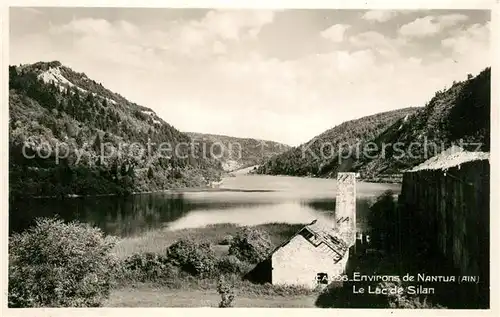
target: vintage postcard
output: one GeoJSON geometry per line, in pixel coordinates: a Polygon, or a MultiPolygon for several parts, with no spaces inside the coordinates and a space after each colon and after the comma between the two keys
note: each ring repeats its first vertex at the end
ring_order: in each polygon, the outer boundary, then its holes
{"type": "Polygon", "coordinates": [[[491,221],[492,120],[493,7],[472,5],[456,8],[340,8],[184,6],[158,7],[97,6],[6,6],[8,42],[4,42],[4,68],[8,106],[8,151],[8,197],[7,263],[4,299],[10,315],[21,308],[154,307],[381,309],[457,309],[490,310],[494,304],[490,291],[491,221]]]}

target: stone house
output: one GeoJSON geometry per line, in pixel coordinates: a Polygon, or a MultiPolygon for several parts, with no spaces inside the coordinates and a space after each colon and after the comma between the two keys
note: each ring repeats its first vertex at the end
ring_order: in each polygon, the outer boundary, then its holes
{"type": "Polygon", "coordinates": [[[252,271],[247,274],[246,278],[254,281],[263,283],[267,282],[276,285],[295,285],[313,289],[317,287],[325,286],[333,281],[334,276],[340,276],[344,272],[349,254],[349,247],[345,241],[340,238],[338,233],[334,228],[323,223],[315,221],[303,227],[288,240],[273,250],[270,256],[265,260],[257,265],[252,271]]]}
{"type": "Polygon", "coordinates": [[[300,230],[289,240],[274,250],[271,256],[272,272],[272,284],[277,284],[298,285],[311,288],[328,284],[332,281],[334,276],[339,276],[344,272],[349,252],[347,244],[339,237],[332,227],[317,222],[313,222],[300,230]]]}
{"type": "Polygon", "coordinates": [[[293,285],[311,288],[321,287],[336,281],[335,277],[342,275],[345,271],[351,247],[355,244],[356,237],[355,214],[355,173],[338,173],[339,187],[337,192],[336,215],[335,220],[330,223],[323,223],[315,220],[302,228],[288,240],[276,248],[267,259],[256,266],[246,277],[252,280],[271,283],[277,285],[293,285]]]}

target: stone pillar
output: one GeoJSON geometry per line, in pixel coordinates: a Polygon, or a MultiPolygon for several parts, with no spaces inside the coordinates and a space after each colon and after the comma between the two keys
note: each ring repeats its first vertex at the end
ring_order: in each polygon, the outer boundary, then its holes
{"type": "Polygon", "coordinates": [[[337,180],[337,185],[336,206],[335,213],[336,225],[340,235],[348,245],[350,247],[356,244],[356,173],[338,173],[337,180]]]}

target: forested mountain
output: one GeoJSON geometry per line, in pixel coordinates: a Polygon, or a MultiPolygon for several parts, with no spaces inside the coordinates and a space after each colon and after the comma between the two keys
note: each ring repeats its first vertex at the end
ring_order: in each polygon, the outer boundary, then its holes
{"type": "Polygon", "coordinates": [[[76,72],[55,61],[9,67],[9,135],[9,177],[11,196],[55,196],[119,193],[205,185],[210,181],[218,179],[222,171],[220,161],[204,156],[202,146],[192,146],[190,137],[174,128],[156,115],[151,109],[140,106],[105,88],[82,73],[76,72]]]}
{"type": "Polygon", "coordinates": [[[436,92],[433,98],[420,110],[401,122],[396,123],[372,140],[380,150],[384,144],[389,144],[384,153],[375,150],[371,158],[364,156],[352,167],[369,178],[378,174],[387,174],[396,173],[419,164],[453,145],[458,145],[470,151],[490,151],[490,104],[491,68],[487,68],[474,77],[469,74],[466,80],[459,82],[453,82],[450,88],[436,92]],[[404,153],[398,149],[404,149],[404,153]]]}
{"type": "Polygon", "coordinates": [[[326,131],[309,141],[282,154],[272,158],[257,169],[257,173],[262,174],[304,176],[314,176],[327,177],[340,170],[348,170],[350,167],[347,161],[339,164],[338,157],[338,153],[343,150],[347,150],[360,142],[362,143],[375,137],[397,121],[414,113],[417,108],[407,108],[403,109],[385,112],[345,122],[326,131]]]}
{"type": "Polygon", "coordinates": [[[307,175],[322,177],[335,177],[336,173],[342,171],[360,172],[362,178],[375,179],[383,175],[397,174],[422,162],[452,145],[457,144],[469,150],[489,151],[490,145],[490,68],[487,68],[474,78],[470,73],[465,81],[452,83],[450,88],[436,92],[433,98],[422,108],[407,108],[346,122],[325,132],[306,143],[271,159],[258,169],[258,173],[294,175],[300,176],[307,175]],[[333,144],[334,155],[330,154],[332,147],[327,144],[333,144]],[[320,155],[322,149],[326,155],[320,155]],[[339,148],[339,144],[347,145],[339,148]]]}
{"type": "Polygon", "coordinates": [[[292,147],[281,143],[265,140],[261,140],[249,138],[240,138],[222,135],[207,134],[188,132],[187,134],[196,142],[204,144],[213,144],[213,152],[221,161],[223,169],[228,172],[256,165],[261,164],[273,156],[285,152],[292,147]]]}
{"type": "Polygon", "coordinates": [[[319,135],[301,146],[293,148],[275,142],[196,133],[182,133],[157,116],[151,109],[136,104],[105,88],[82,73],[78,73],[56,61],[9,67],[9,181],[11,197],[32,196],[56,196],[125,193],[183,187],[202,186],[219,179],[223,172],[266,162],[258,168],[257,173],[305,176],[334,177],[338,171],[359,171],[364,178],[372,178],[382,174],[393,174],[415,165],[455,143],[471,150],[489,151],[490,139],[490,67],[475,77],[471,75],[462,82],[456,82],[448,89],[436,92],[434,97],[422,108],[408,108],[382,113],[343,123],[319,135]],[[211,147],[216,157],[211,156],[211,147]]]}

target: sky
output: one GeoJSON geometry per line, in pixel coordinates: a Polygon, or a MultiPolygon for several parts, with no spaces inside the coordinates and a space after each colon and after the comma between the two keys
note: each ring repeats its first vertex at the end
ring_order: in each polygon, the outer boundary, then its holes
{"type": "Polygon", "coordinates": [[[422,106],[434,96],[434,92],[450,86],[454,80],[464,80],[469,73],[476,74],[491,64],[490,47],[490,12],[476,10],[244,10],[124,8],[10,8],[10,65],[57,60],[138,104],[152,108],[158,115],[181,131],[209,133],[272,140],[296,146],[343,122],[384,111],[414,106],[422,106]]]}

